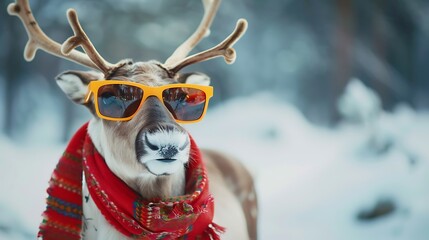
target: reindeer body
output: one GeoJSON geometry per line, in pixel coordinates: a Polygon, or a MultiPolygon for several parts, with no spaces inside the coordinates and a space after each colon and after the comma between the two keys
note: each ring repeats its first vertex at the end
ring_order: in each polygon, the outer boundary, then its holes
{"type": "MultiPolygon", "coordinates": [[[[69,22],[75,34],[60,45],[45,35],[34,18],[27,0],[15,0],[18,2],[9,5],[8,10],[10,14],[19,16],[26,28],[29,38],[25,51],[25,58],[32,61],[37,48],[97,70],[97,72],[68,71],[57,76],[57,83],[69,98],[76,103],[86,106],[94,116],[89,123],[87,132],[96,150],[102,157],[109,170],[144,200],[159,199],[184,195],[185,191],[187,167],[192,159],[191,139],[187,131],[177,123],[189,121],[199,121],[206,111],[189,119],[175,108],[185,104],[192,110],[194,104],[201,104],[196,99],[200,99],[202,95],[192,95],[184,90],[204,92],[205,109],[207,109],[210,78],[201,73],[178,73],[181,69],[189,65],[223,55],[227,64],[235,61],[235,51],[232,47],[244,33],[247,27],[247,22],[241,18],[237,23],[236,29],[222,42],[213,48],[191,56],[186,56],[207,33],[220,3],[220,0],[203,0],[205,13],[199,27],[164,63],[154,61],[136,62],[126,59],[114,64],[109,63],[100,56],[81,27],[75,10],[68,10],[69,22]],[[120,103],[128,108],[128,98],[135,97],[138,91],[142,91],[137,107],[133,108],[132,113],[123,118],[112,113],[101,113],[100,104],[108,111],[114,109],[111,105],[111,95],[115,94],[114,104],[120,103]],[[180,103],[173,108],[168,102],[170,98],[180,103]],[[75,49],[78,45],[82,47],[86,54],[75,49]],[[126,93],[119,93],[124,88],[128,89],[126,93]],[[175,95],[178,90],[183,95],[175,95]]],[[[214,151],[203,151],[202,158],[207,170],[210,193],[213,195],[215,204],[213,222],[226,228],[226,233],[220,238],[236,240],[256,239],[257,201],[252,177],[241,163],[214,151]]],[[[83,215],[82,238],[94,240],[128,239],[108,222],[90,195],[90,188],[84,177],[82,189],[83,215]]]]}

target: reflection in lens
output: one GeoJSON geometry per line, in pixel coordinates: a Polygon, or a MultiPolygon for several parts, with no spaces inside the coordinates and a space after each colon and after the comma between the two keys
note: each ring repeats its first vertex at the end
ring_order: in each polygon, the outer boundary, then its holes
{"type": "Polygon", "coordinates": [[[115,118],[124,118],[132,116],[137,110],[141,102],[143,95],[143,90],[137,87],[121,84],[112,84],[108,85],[105,85],[99,88],[98,93],[98,105],[99,111],[103,116],[115,118]]]}
{"type": "Polygon", "coordinates": [[[165,105],[173,115],[175,119],[185,121],[189,121],[196,120],[200,119],[204,111],[206,99],[206,96],[204,91],[197,89],[183,87],[185,88],[170,88],[163,91],[163,100],[165,105]]]}

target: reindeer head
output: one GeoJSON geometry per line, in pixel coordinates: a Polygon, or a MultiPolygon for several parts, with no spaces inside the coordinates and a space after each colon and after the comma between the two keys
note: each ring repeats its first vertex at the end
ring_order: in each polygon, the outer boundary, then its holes
{"type": "Polygon", "coordinates": [[[220,0],[203,0],[205,13],[200,24],[194,33],[163,63],[157,61],[135,62],[126,59],[114,64],[107,62],[97,51],[80,25],[76,11],[70,8],[67,13],[70,25],[74,31],[74,35],[61,44],[50,39],[41,29],[32,15],[28,0],[18,0],[8,6],[9,14],[18,16],[25,26],[29,39],[24,52],[25,60],[32,61],[38,48],[56,56],[67,59],[96,70],[87,72],[75,71],[67,71],[57,76],[57,82],[60,87],[71,100],[88,108],[94,116],[90,122],[88,131],[97,149],[104,158],[110,169],[130,186],[136,188],[137,182],[152,180],[175,174],[184,174],[181,170],[188,161],[190,154],[190,142],[188,134],[178,123],[198,121],[202,118],[212,93],[208,77],[200,73],[180,74],[180,70],[189,65],[217,57],[223,56],[227,63],[233,63],[236,56],[232,47],[246,31],[247,23],[244,19],[238,20],[236,28],[223,42],[208,50],[189,56],[188,55],[201,39],[208,35],[210,26],[218,8],[220,0]],[[199,104],[199,109],[190,111],[199,111],[188,116],[177,108],[194,107],[199,104]],[[85,53],[74,49],[80,46],[85,53]]]}

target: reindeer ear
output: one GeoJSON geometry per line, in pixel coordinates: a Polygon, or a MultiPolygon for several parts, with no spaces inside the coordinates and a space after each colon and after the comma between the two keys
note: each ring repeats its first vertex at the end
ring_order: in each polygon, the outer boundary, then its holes
{"type": "Polygon", "coordinates": [[[94,80],[98,80],[103,78],[103,74],[97,72],[91,71],[85,71],[87,72],[79,71],[66,71],[57,76],[56,79],[57,83],[62,90],[67,96],[71,100],[78,104],[83,104],[87,93],[87,87],[90,82],[94,80]]]}
{"type": "Polygon", "coordinates": [[[179,75],[178,81],[181,83],[193,84],[206,86],[210,85],[210,78],[205,74],[198,72],[194,72],[192,73],[184,73],[179,75]]]}

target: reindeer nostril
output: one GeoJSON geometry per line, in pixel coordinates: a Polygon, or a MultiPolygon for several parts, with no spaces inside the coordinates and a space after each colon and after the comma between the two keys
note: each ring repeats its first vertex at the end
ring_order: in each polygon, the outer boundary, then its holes
{"type": "Polygon", "coordinates": [[[147,134],[145,134],[145,141],[147,145],[150,149],[155,151],[160,149],[159,148],[157,145],[152,144],[149,140],[147,136],[147,134]]]}
{"type": "Polygon", "coordinates": [[[173,157],[178,153],[178,149],[174,146],[170,145],[165,146],[161,147],[160,152],[160,153],[164,158],[169,159],[173,157]]]}

